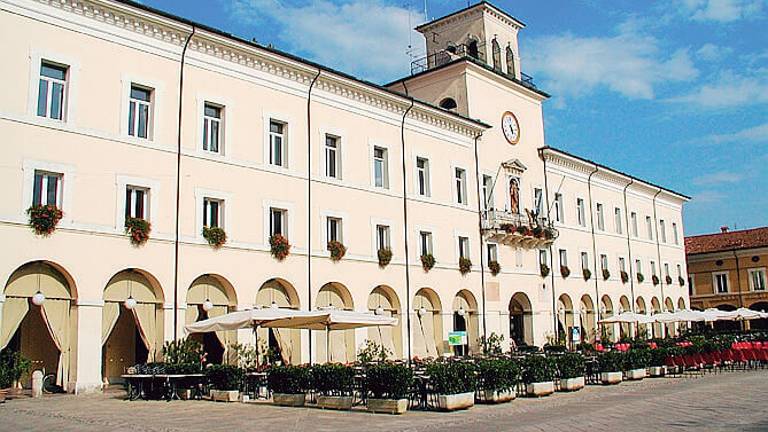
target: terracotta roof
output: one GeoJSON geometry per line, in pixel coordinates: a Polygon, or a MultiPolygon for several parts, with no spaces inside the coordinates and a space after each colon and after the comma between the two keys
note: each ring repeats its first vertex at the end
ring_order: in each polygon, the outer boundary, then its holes
{"type": "Polygon", "coordinates": [[[686,254],[697,254],[732,250],[737,249],[747,249],[763,247],[768,247],[768,227],[756,228],[729,232],[686,237],[685,242],[686,254]]]}

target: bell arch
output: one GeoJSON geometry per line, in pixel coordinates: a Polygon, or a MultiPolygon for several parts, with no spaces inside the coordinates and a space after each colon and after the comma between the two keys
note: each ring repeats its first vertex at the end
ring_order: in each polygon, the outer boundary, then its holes
{"type": "Polygon", "coordinates": [[[461,355],[466,355],[472,353],[477,353],[479,342],[479,314],[476,297],[468,290],[462,288],[454,297],[452,304],[452,315],[453,331],[465,331],[467,335],[467,345],[453,348],[455,353],[461,355]]]}

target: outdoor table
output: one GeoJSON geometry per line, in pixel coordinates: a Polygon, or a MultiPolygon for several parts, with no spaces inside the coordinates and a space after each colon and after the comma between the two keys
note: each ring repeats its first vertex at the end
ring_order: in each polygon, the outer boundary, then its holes
{"type": "Polygon", "coordinates": [[[414,375],[414,380],[416,384],[417,388],[417,393],[416,406],[411,408],[415,410],[427,410],[432,408],[432,406],[429,402],[429,384],[431,377],[427,375],[423,374],[414,375]]]}
{"type": "Polygon", "coordinates": [[[264,372],[246,372],[245,387],[245,392],[252,396],[255,399],[269,399],[270,396],[267,384],[267,374],[264,372]]]}
{"type": "MultiPolygon", "coordinates": [[[[168,401],[181,399],[178,393],[179,386],[187,383],[194,382],[194,384],[199,384],[204,376],[203,374],[159,374],[154,377],[162,381],[164,389],[163,394],[164,398],[168,401]]],[[[199,398],[202,396],[198,385],[194,385],[195,391],[195,398],[199,398]]]]}
{"type": "Polygon", "coordinates": [[[356,406],[361,405],[365,405],[367,401],[367,392],[366,379],[365,374],[359,373],[354,375],[354,389],[353,394],[356,394],[358,400],[353,404],[356,406]]]}
{"type": "Polygon", "coordinates": [[[148,400],[145,385],[152,383],[153,375],[141,374],[128,374],[120,376],[126,381],[128,388],[128,395],[127,399],[132,401],[137,399],[148,400]]]}

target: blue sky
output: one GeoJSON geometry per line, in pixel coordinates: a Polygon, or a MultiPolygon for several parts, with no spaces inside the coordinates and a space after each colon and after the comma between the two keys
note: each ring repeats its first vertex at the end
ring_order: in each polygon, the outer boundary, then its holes
{"type": "MultiPolygon", "coordinates": [[[[668,0],[660,1],[610,0],[497,0],[492,3],[528,24],[520,35],[522,69],[554,97],[545,104],[546,140],[549,145],[567,150],[694,197],[685,210],[686,235],[713,232],[723,225],[741,228],[768,225],[768,80],[768,0],[668,0]]],[[[260,0],[143,0],[144,3],[281,49],[381,84],[408,74],[410,57],[406,53],[410,42],[417,54],[424,52],[422,36],[408,30],[425,20],[423,0],[314,0],[292,1],[260,0]]],[[[467,6],[464,0],[428,0],[428,17],[438,17],[467,6]]]]}

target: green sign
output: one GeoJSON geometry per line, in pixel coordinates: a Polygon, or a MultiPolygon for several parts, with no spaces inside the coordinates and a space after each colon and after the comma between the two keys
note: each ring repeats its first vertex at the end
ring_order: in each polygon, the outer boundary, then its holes
{"type": "Polygon", "coordinates": [[[467,331],[456,331],[454,332],[450,332],[448,336],[448,341],[450,346],[460,346],[467,345],[467,331]]]}

